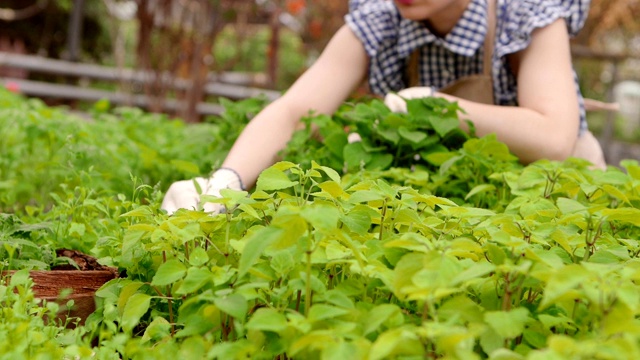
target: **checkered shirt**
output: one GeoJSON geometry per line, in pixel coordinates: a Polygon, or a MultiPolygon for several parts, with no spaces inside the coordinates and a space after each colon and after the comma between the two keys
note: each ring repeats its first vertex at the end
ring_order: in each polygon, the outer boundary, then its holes
{"type": "MultiPolygon", "coordinates": [[[[363,44],[370,58],[369,73],[369,85],[372,92],[379,95],[399,91],[406,87],[404,80],[405,66],[411,53],[419,47],[421,53],[419,75],[421,85],[441,88],[462,77],[482,73],[484,40],[487,29],[487,0],[472,0],[453,30],[443,38],[436,36],[426,27],[418,22],[402,18],[391,0],[350,0],[350,12],[345,17],[346,22],[363,44]]],[[[496,40],[492,64],[494,94],[496,105],[517,106],[517,80],[510,70],[505,55],[520,51],[528,46],[534,29],[546,26],[560,18],[564,18],[570,35],[575,35],[586,19],[591,0],[497,0],[496,40]]],[[[580,133],[587,129],[583,98],[574,72],[580,108],[580,133]]]]}

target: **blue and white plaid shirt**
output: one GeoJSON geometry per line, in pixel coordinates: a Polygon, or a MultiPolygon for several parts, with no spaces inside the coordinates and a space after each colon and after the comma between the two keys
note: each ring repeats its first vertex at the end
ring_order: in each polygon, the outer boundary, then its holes
{"type": "MultiPolygon", "coordinates": [[[[455,27],[443,38],[436,36],[426,27],[418,22],[402,18],[391,0],[350,0],[350,11],[344,19],[363,44],[370,58],[369,73],[369,85],[372,92],[379,95],[399,91],[406,87],[404,80],[405,66],[411,53],[420,47],[420,85],[441,88],[462,77],[482,73],[483,46],[487,27],[487,0],[472,0],[455,27]]],[[[546,26],[560,18],[565,18],[570,35],[575,35],[583,25],[589,10],[590,0],[497,0],[496,39],[492,67],[495,102],[499,105],[517,105],[517,80],[510,70],[505,55],[517,52],[528,46],[534,29],[546,26]]],[[[576,77],[576,85],[580,108],[580,132],[585,131],[587,126],[583,100],[576,77]]]]}

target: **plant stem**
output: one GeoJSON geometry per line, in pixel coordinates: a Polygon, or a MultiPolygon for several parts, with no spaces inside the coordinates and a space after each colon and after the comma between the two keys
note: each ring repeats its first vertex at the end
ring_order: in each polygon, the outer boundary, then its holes
{"type": "Polygon", "coordinates": [[[386,214],[387,204],[386,200],[387,199],[383,200],[383,205],[381,211],[381,218],[379,234],[379,240],[381,241],[383,237],[384,225],[385,218],[386,214]]]}
{"type": "Polygon", "coordinates": [[[172,305],[172,297],[169,286],[167,286],[167,293],[166,297],[156,286],[151,286],[152,289],[158,294],[160,298],[166,298],[168,302],[169,317],[169,321],[171,325],[171,335],[174,336],[175,334],[175,327],[173,310],[172,305]]]}
{"type": "Polygon", "coordinates": [[[335,266],[332,266],[330,270],[328,282],[328,290],[334,289],[333,288],[333,281],[335,277],[335,266]]]}
{"type": "Polygon", "coordinates": [[[224,252],[225,260],[225,265],[229,265],[230,244],[230,228],[231,216],[228,212],[224,215],[226,215],[226,219],[225,240],[225,254],[224,252]]]}
{"type": "Polygon", "coordinates": [[[505,287],[502,308],[503,311],[509,311],[511,307],[511,295],[512,295],[510,287],[511,283],[511,281],[509,277],[509,274],[505,274],[505,287]]]}
{"type": "Polygon", "coordinates": [[[429,309],[429,305],[428,301],[425,300],[423,307],[422,320],[422,322],[425,322],[428,318],[429,309]]]}
{"type": "Polygon", "coordinates": [[[298,313],[299,312],[301,299],[301,290],[298,290],[297,293],[295,309],[298,313]]]}
{"type": "Polygon", "coordinates": [[[306,266],[306,270],[307,274],[306,275],[307,279],[306,283],[305,304],[305,315],[308,316],[311,305],[311,290],[312,292],[311,285],[311,251],[307,251],[306,254],[307,262],[306,266]]]}
{"type": "Polygon", "coordinates": [[[225,320],[226,316],[225,314],[221,314],[220,320],[221,330],[221,339],[222,341],[226,341],[227,340],[226,327],[225,320]]]}
{"type": "Polygon", "coordinates": [[[167,295],[169,296],[168,301],[169,317],[169,321],[171,325],[171,333],[172,337],[175,336],[175,326],[173,308],[172,303],[170,286],[167,286],[167,295]]]}

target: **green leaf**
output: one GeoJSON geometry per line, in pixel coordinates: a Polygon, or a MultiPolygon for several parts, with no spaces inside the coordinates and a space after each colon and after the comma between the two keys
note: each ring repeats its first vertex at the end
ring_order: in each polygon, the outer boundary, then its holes
{"type": "Polygon", "coordinates": [[[342,183],[341,182],[341,179],[339,174],[338,173],[338,172],[331,168],[326,166],[320,166],[314,162],[313,160],[312,165],[314,169],[317,168],[323,171],[329,178],[331,180],[338,184],[342,183]]]}
{"type": "Polygon", "coordinates": [[[520,209],[520,213],[524,219],[530,219],[539,220],[543,217],[547,217],[552,218],[557,214],[558,210],[552,201],[542,198],[534,198],[523,204],[520,209]]]}
{"type": "Polygon", "coordinates": [[[432,121],[432,125],[437,134],[441,137],[445,137],[448,133],[457,128],[459,128],[460,124],[458,119],[454,117],[443,117],[441,118],[435,119],[432,121]]]}
{"type": "Polygon", "coordinates": [[[344,131],[338,132],[333,132],[327,136],[324,137],[323,143],[329,151],[333,154],[337,156],[342,156],[344,147],[348,142],[347,135],[344,131]]]}
{"type": "Polygon", "coordinates": [[[171,335],[171,324],[167,320],[162,317],[156,317],[149,325],[146,329],[141,339],[143,343],[152,340],[159,340],[167,337],[171,335]]]}
{"type": "Polygon", "coordinates": [[[517,180],[518,187],[522,189],[528,189],[538,185],[546,183],[547,178],[543,170],[536,166],[529,166],[524,168],[517,180]]]}
{"type": "Polygon", "coordinates": [[[281,237],[285,230],[274,227],[266,227],[252,233],[245,238],[246,244],[241,255],[238,267],[238,278],[242,278],[257,261],[267,247],[281,237]]]}
{"type": "Polygon", "coordinates": [[[197,247],[193,249],[189,255],[189,263],[193,266],[200,266],[205,264],[209,261],[209,257],[207,253],[204,249],[200,247],[197,247]]]}
{"type": "Polygon", "coordinates": [[[495,244],[491,243],[487,243],[485,246],[488,259],[494,264],[497,265],[502,265],[505,261],[507,257],[506,254],[502,248],[501,248],[495,244]]]}
{"type": "Polygon", "coordinates": [[[391,329],[385,332],[378,337],[373,344],[370,351],[370,360],[397,358],[395,355],[412,355],[415,357],[422,355],[424,352],[424,347],[417,335],[416,330],[408,327],[406,328],[397,328],[391,329]]]}
{"type": "Polygon", "coordinates": [[[367,315],[364,330],[364,335],[367,335],[373,332],[378,330],[380,326],[390,318],[396,315],[401,314],[401,309],[397,305],[393,304],[383,304],[377,306],[369,311],[367,315]]]}
{"type": "Polygon", "coordinates": [[[524,356],[514,351],[507,349],[503,348],[499,348],[494,351],[490,352],[489,359],[494,360],[525,360],[524,356]]]}
{"type": "Polygon", "coordinates": [[[617,209],[606,209],[602,210],[602,215],[605,216],[608,221],[616,221],[623,222],[631,224],[635,226],[640,226],[640,209],[632,208],[619,208],[617,209]]]}
{"type": "Polygon", "coordinates": [[[349,313],[349,310],[344,309],[329,305],[323,304],[314,304],[309,311],[308,317],[309,321],[314,322],[342,316],[349,313]]]}
{"type": "Polygon", "coordinates": [[[351,231],[358,234],[365,234],[370,228],[372,224],[372,220],[371,216],[368,211],[362,210],[358,210],[357,208],[344,215],[342,215],[340,219],[347,227],[351,231]]]}
{"type": "Polygon", "coordinates": [[[208,283],[213,281],[213,275],[209,269],[196,267],[192,267],[188,269],[187,274],[184,280],[176,291],[175,293],[178,295],[184,295],[193,293],[197,291],[208,283]]]}
{"type": "Polygon", "coordinates": [[[291,253],[287,250],[281,250],[274,254],[270,262],[269,263],[272,269],[274,269],[280,276],[286,275],[289,271],[293,269],[296,264],[291,253]]]}
{"type": "Polygon", "coordinates": [[[131,282],[125,285],[120,292],[118,299],[117,305],[118,309],[120,315],[122,315],[125,307],[131,296],[137,293],[138,289],[145,284],[139,281],[134,281],[136,282],[131,282]]]}
{"type": "Polygon", "coordinates": [[[405,127],[401,127],[399,128],[398,129],[398,134],[403,138],[411,142],[416,144],[423,140],[427,137],[427,134],[423,131],[412,131],[408,129],[405,127]]]}
{"type": "MultiPolygon", "coordinates": [[[[287,353],[289,355],[294,359],[297,359],[300,352],[306,350],[310,353],[318,349],[324,349],[335,341],[334,335],[328,330],[314,330],[297,338],[290,347],[287,353]]],[[[326,359],[330,356],[325,355],[324,350],[322,360],[326,359]]]]}
{"type": "Polygon", "coordinates": [[[510,311],[489,311],[485,313],[484,318],[485,320],[497,334],[507,339],[511,339],[521,335],[524,330],[526,322],[529,320],[529,311],[525,308],[517,308],[510,311]]]}
{"type": "Polygon", "coordinates": [[[316,229],[327,232],[330,231],[335,230],[337,227],[338,220],[340,216],[339,209],[333,206],[315,203],[303,208],[301,212],[302,217],[316,229]]]}
{"type": "Polygon", "coordinates": [[[279,333],[287,329],[288,326],[286,318],[283,314],[274,309],[270,308],[259,308],[251,317],[247,323],[246,328],[251,330],[270,331],[274,332],[279,333]]]}
{"type": "Polygon", "coordinates": [[[242,295],[238,294],[233,294],[223,298],[216,298],[214,301],[215,305],[222,311],[232,316],[237,319],[243,320],[247,313],[248,309],[248,302],[242,295]]]}
{"type": "Polygon", "coordinates": [[[473,196],[477,194],[496,191],[495,190],[495,186],[491,184],[483,184],[475,186],[465,197],[465,200],[467,200],[473,196]]]}
{"type": "Polygon", "coordinates": [[[436,205],[444,208],[444,206],[450,207],[452,206],[454,207],[459,206],[449,199],[432,195],[427,195],[419,193],[413,190],[408,193],[414,201],[421,202],[427,204],[431,209],[435,209],[436,205]]]}
{"type": "Polygon", "coordinates": [[[298,184],[298,181],[291,181],[287,175],[282,171],[273,166],[268,168],[261,172],[258,178],[256,186],[256,191],[270,191],[281,190],[289,188],[294,186],[298,184]]]}
{"type": "Polygon", "coordinates": [[[74,236],[80,237],[84,236],[86,229],[86,228],[85,224],[80,223],[72,222],[69,229],[69,235],[74,236]]]}
{"type": "Polygon", "coordinates": [[[589,276],[583,267],[577,264],[572,264],[565,266],[551,276],[547,281],[546,287],[545,287],[542,301],[540,305],[540,309],[543,309],[555,303],[558,299],[571,292],[583,283],[588,282],[589,276]]]}
{"type": "Polygon", "coordinates": [[[175,259],[171,259],[161,265],[158,269],[152,280],[151,284],[157,286],[162,286],[172,284],[178,280],[182,279],[186,272],[186,267],[179,261],[175,259]]]}
{"type": "Polygon", "coordinates": [[[11,276],[10,285],[12,287],[16,287],[21,285],[25,285],[30,281],[29,270],[27,269],[23,269],[13,273],[11,276]]]}
{"type": "Polygon", "coordinates": [[[345,162],[348,169],[354,170],[358,170],[365,165],[371,160],[371,155],[365,150],[363,145],[359,142],[347,144],[344,148],[343,153],[343,157],[345,162]]]}
{"type": "Polygon", "coordinates": [[[185,339],[180,346],[179,358],[184,359],[201,359],[206,358],[205,355],[206,348],[209,345],[205,345],[205,341],[203,337],[190,337],[185,339]]]}
{"type": "Polygon", "coordinates": [[[408,253],[402,257],[400,261],[398,261],[394,270],[394,279],[392,284],[392,289],[396,295],[400,294],[405,287],[413,287],[412,277],[423,268],[423,263],[425,258],[424,255],[417,253],[408,253]]]}
{"type": "Polygon", "coordinates": [[[134,327],[138,324],[142,316],[146,314],[149,309],[150,304],[151,296],[146,294],[140,293],[136,293],[129,298],[125,306],[121,322],[123,329],[128,332],[132,331],[134,327]]]}
{"type": "Polygon", "coordinates": [[[636,180],[640,180],[640,166],[638,165],[638,161],[629,159],[625,159],[620,162],[620,165],[624,167],[627,171],[630,177],[636,180]]]}
{"type": "Polygon", "coordinates": [[[602,186],[602,190],[606,192],[609,195],[615,197],[628,204],[630,204],[629,198],[621,191],[615,187],[609,184],[605,184],[602,186]]]}
{"type": "Polygon", "coordinates": [[[577,213],[587,215],[587,210],[586,206],[577,201],[571,199],[565,198],[558,198],[556,203],[561,212],[566,215],[568,214],[577,213]]]}
{"type": "Polygon", "coordinates": [[[359,347],[355,341],[353,342],[341,341],[336,343],[332,342],[327,343],[325,347],[322,352],[322,360],[334,360],[355,359],[359,359],[364,358],[364,351],[359,347]]]}
{"type": "Polygon", "coordinates": [[[299,166],[294,163],[287,161],[280,161],[271,166],[271,168],[284,172],[285,171],[294,168],[299,168],[299,166]]]}
{"type": "Polygon", "coordinates": [[[451,216],[457,218],[482,217],[493,216],[497,214],[493,211],[486,209],[471,207],[465,207],[462,206],[458,207],[450,207],[444,208],[441,212],[447,216],[451,216]]]}
{"type": "Polygon", "coordinates": [[[354,192],[350,195],[349,200],[352,203],[359,203],[379,200],[383,200],[385,198],[384,195],[377,192],[372,191],[368,190],[362,190],[354,192]]]}
{"type": "Polygon", "coordinates": [[[466,281],[482,277],[494,271],[497,266],[493,264],[485,261],[476,263],[467,269],[460,273],[456,275],[454,279],[450,281],[452,285],[459,284],[466,282],[466,281]]]}
{"type": "Polygon", "coordinates": [[[352,299],[342,291],[335,289],[333,289],[328,291],[324,294],[324,298],[327,303],[330,303],[343,308],[350,309],[354,309],[354,303],[352,299]]]}
{"type": "MultiPolygon", "coordinates": [[[[345,195],[346,193],[343,188],[339,184],[334,181],[326,181],[319,184],[318,183],[318,187],[324,192],[328,194],[331,199],[336,199],[345,195]]],[[[326,197],[321,193],[313,193],[312,195],[319,197],[321,196],[326,197]]]]}
{"type": "Polygon", "coordinates": [[[246,213],[256,219],[260,220],[264,219],[263,218],[254,208],[249,205],[245,204],[240,204],[238,207],[240,210],[246,213]]]}
{"type": "MultiPolygon", "coordinates": [[[[375,129],[377,134],[380,135],[381,138],[394,145],[397,145],[401,137],[398,135],[397,126],[390,126],[386,123],[385,125],[379,126],[375,129]]],[[[390,119],[399,118],[395,114],[391,114],[386,119],[390,119]]]]}
{"type": "Polygon", "coordinates": [[[149,207],[145,205],[146,206],[141,206],[124,214],[123,214],[119,216],[126,217],[147,217],[153,215],[152,211],[149,207]]]}
{"type": "Polygon", "coordinates": [[[178,322],[183,323],[184,327],[174,335],[178,338],[187,337],[195,335],[202,335],[207,333],[220,324],[221,313],[217,306],[211,304],[207,305],[194,301],[198,299],[195,297],[183,303],[178,312],[179,315],[178,322]]]}
{"type": "Polygon", "coordinates": [[[370,162],[368,161],[365,167],[366,170],[383,170],[389,168],[393,162],[394,157],[390,154],[385,154],[376,152],[371,154],[370,162]]]}
{"type": "Polygon", "coordinates": [[[442,147],[441,151],[436,150],[427,152],[421,153],[422,158],[423,158],[429,163],[436,166],[441,166],[445,164],[445,163],[454,162],[462,158],[463,157],[454,152],[448,152],[446,148],[442,147]]]}

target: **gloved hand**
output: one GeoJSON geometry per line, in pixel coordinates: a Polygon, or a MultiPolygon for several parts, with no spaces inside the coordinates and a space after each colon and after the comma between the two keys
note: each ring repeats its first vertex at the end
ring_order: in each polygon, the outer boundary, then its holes
{"type": "MultiPolygon", "coordinates": [[[[210,178],[197,177],[191,180],[185,180],[174,182],[169,188],[162,202],[161,208],[167,211],[169,215],[181,208],[188,209],[197,209],[200,202],[200,195],[194,183],[195,180],[201,190],[203,195],[210,195],[219,197],[222,189],[244,190],[241,180],[236,172],[230,169],[222,168],[213,173],[210,178]]],[[[215,203],[205,203],[203,206],[204,211],[214,214],[220,213],[223,209],[223,205],[215,203]]]]}
{"type": "Polygon", "coordinates": [[[392,112],[401,113],[407,113],[407,107],[405,99],[410,99],[432,97],[435,93],[435,89],[432,87],[412,87],[401,90],[397,93],[389,93],[385,96],[384,103],[392,112]]]}

